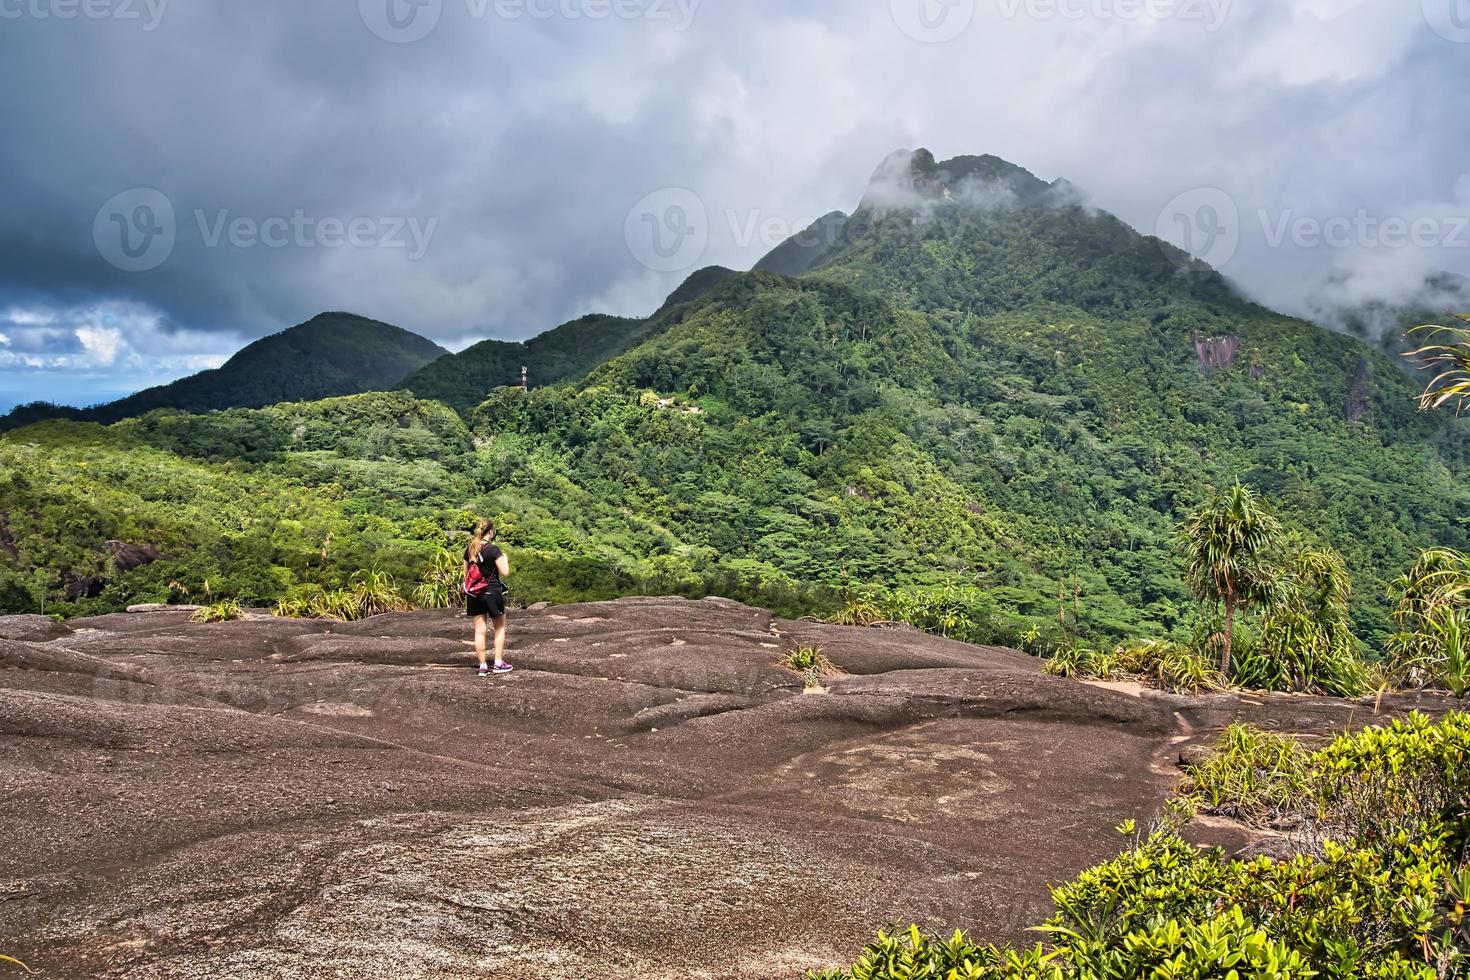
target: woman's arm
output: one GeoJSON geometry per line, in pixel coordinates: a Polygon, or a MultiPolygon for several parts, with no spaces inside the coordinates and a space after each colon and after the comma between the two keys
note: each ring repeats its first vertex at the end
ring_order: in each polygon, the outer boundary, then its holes
{"type": "Polygon", "coordinates": [[[502,552],[496,561],[496,567],[502,579],[508,577],[512,571],[508,557],[502,552]]]}

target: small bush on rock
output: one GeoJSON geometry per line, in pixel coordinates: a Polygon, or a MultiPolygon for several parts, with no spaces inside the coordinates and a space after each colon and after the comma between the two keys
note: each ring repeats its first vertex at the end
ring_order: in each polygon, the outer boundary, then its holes
{"type": "Polygon", "coordinates": [[[194,612],[190,617],[191,622],[202,624],[220,623],[239,620],[244,618],[244,609],[238,601],[232,600],[226,600],[202,607],[194,612]]]}
{"type": "Polygon", "coordinates": [[[780,661],[779,665],[801,676],[807,689],[819,688],[823,679],[841,674],[842,670],[829,659],[821,649],[813,646],[798,646],[787,653],[780,661]]]}

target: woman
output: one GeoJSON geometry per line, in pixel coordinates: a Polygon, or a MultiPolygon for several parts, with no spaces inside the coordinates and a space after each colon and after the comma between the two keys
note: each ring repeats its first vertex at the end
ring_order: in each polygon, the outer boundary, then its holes
{"type": "Polygon", "coordinates": [[[479,661],[480,677],[490,676],[491,668],[488,662],[486,636],[487,624],[494,627],[494,674],[509,674],[514,668],[504,660],[506,633],[506,597],[508,590],[503,580],[511,574],[509,560],[495,543],[496,531],[493,521],[484,520],[477,527],[465,555],[466,567],[465,581],[466,613],[475,620],[475,648],[479,661]]]}

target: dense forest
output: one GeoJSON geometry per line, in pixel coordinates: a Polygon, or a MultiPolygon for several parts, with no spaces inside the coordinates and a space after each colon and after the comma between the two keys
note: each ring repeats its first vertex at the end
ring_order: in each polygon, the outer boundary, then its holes
{"type": "Polygon", "coordinates": [[[373,568],[411,585],[480,513],[500,518],[519,561],[518,597],[563,600],[643,592],[732,595],[791,613],[829,614],[861,594],[959,603],[973,637],[1044,649],[1064,631],[1099,642],[1188,634],[1199,612],[1183,578],[1177,525],[1213,489],[1249,482],[1310,542],[1342,552],[1353,580],[1352,622],[1367,649],[1381,648],[1391,629],[1388,586],[1429,546],[1466,547],[1466,426],[1449,414],[1417,411],[1421,382],[1377,347],[1253,305],[1210,269],[1076,200],[1076,192],[989,156],[939,163],[923,151],[887,161],[854,214],[829,218],[755,272],[707,271],[646,321],[591,316],[523,345],[492,342],[405,373],[401,391],[197,414],[158,410],[108,426],[58,419],[7,433],[0,446],[0,608],[66,614],[212,596],[263,604],[373,568]],[[527,361],[535,365],[531,392],[510,387],[527,361]]]}

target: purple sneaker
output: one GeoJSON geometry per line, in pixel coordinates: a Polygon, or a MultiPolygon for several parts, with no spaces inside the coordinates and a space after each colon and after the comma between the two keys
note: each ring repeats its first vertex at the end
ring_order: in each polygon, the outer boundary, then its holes
{"type": "Polygon", "coordinates": [[[496,665],[493,669],[493,673],[499,675],[511,673],[515,668],[508,663],[502,663],[496,665]]]}

